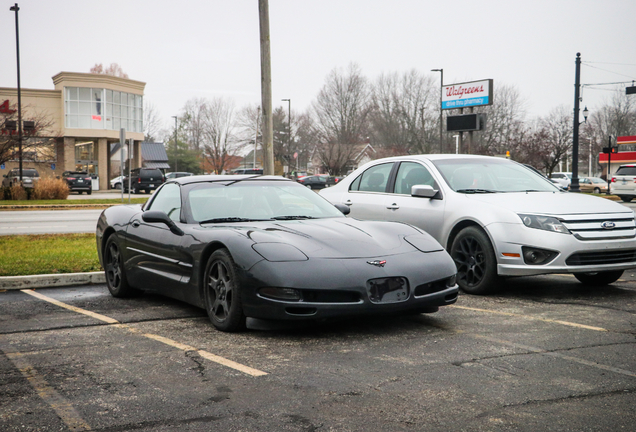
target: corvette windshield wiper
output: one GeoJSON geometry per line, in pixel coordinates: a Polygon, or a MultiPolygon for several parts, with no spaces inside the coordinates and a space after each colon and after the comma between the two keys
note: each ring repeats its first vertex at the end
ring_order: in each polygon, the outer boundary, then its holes
{"type": "Polygon", "coordinates": [[[227,217],[223,218],[215,218],[206,220],[199,222],[200,224],[209,223],[217,223],[238,222],[248,222],[255,221],[272,220],[270,219],[255,219],[236,217],[227,217]]]}
{"type": "Polygon", "coordinates": [[[308,219],[316,219],[316,217],[303,215],[297,215],[293,216],[281,216],[273,217],[273,219],[278,220],[289,220],[308,219]]]}
{"type": "Polygon", "coordinates": [[[479,193],[498,193],[498,191],[483,189],[460,189],[455,192],[462,193],[472,194],[479,193]]]}

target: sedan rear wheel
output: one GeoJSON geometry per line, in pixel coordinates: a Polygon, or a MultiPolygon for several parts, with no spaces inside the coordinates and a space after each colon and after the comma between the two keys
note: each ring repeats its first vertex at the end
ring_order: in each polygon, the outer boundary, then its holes
{"type": "Polygon", "coordinates": [[[631,202],[633,198],[633,196],[621,195],[619,196],[623,202],[631,202]]]}
{"type": "Polygon", "coordinates": [[[213,325],[219,330],[227,332],[234,332],[245,328],[246,319],[242,307],[241,291],[238,280],[236,265],[227,249],[221,249],[214,252],[210,257],[206,267],[204,281],[204,297],[206,310],[213,325]]]}
{"type": "Polygon", "coordinates": [[[601,193],[601,189],[597,187],[594,188],[594,192],[595,194],[599,194],[601,193]]]}
{"type": "Polygon", "coordinates": [[[608,285],[612,283],[617,281],[622,275],[624,271],[622,270],[617,270],[613,271],[594,272],[586,273],[574,273],[575,278],[585,285],[594,286],[601,286],[608,285]]]}
{"type": "Polygon", "coordinates": [[[104,252],[104,263],[106,280],[108,288],[112,296],[117,297],[131,297],[139,292],[128,284],[123,264],[123,260],[117,236],[114,234],[108,238],[104,252]]]}
{"type": "Polygon", "coordinates": [[[464,291],[471,294],[487,294],[495,290],[498,286],[500,282],[500,278],[497,274],[497,265],[494,250],[487,235],[479,228],[473,226],[462,229],[453,242],[450,254],[454,261],[457,267],[457,282],[460,288],[464,291]]]}

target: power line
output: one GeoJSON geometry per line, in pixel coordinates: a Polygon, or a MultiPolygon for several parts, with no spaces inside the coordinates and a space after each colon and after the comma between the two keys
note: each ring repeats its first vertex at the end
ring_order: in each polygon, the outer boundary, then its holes
{"type": "Polygon", "coordinates": [[[590,65],[586,63],[585,65],[591,68],[592,68],[615,74],[621,76],[627,77],[631,79],[635,79],[631,76],[619,73],[605,69],[593,66],[590,65]]]}

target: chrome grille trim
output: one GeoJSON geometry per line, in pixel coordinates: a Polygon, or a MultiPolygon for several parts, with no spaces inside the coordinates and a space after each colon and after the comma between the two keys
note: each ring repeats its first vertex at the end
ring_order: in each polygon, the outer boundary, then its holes
{"type": "Polygon", "coordinates": [[[569,231],[578,239],[583,241],[610,240],[627,239],[636,237],[636,223],[633,212],[629,213],[591,214],[569,215],[557,217],[569,231]],[[606,222],[612,222],[615,227],[608,229],[601,225],[606,222]]]}

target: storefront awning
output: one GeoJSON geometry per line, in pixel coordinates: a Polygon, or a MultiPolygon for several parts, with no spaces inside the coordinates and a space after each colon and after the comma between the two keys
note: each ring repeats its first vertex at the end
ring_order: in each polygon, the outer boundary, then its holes
{"type": "Polygon", "coordinates": [[[170,167],[168,163],[162,162],[144,161],[143,166],[146,168],[168,169],[170,169],[170,167]]]}

